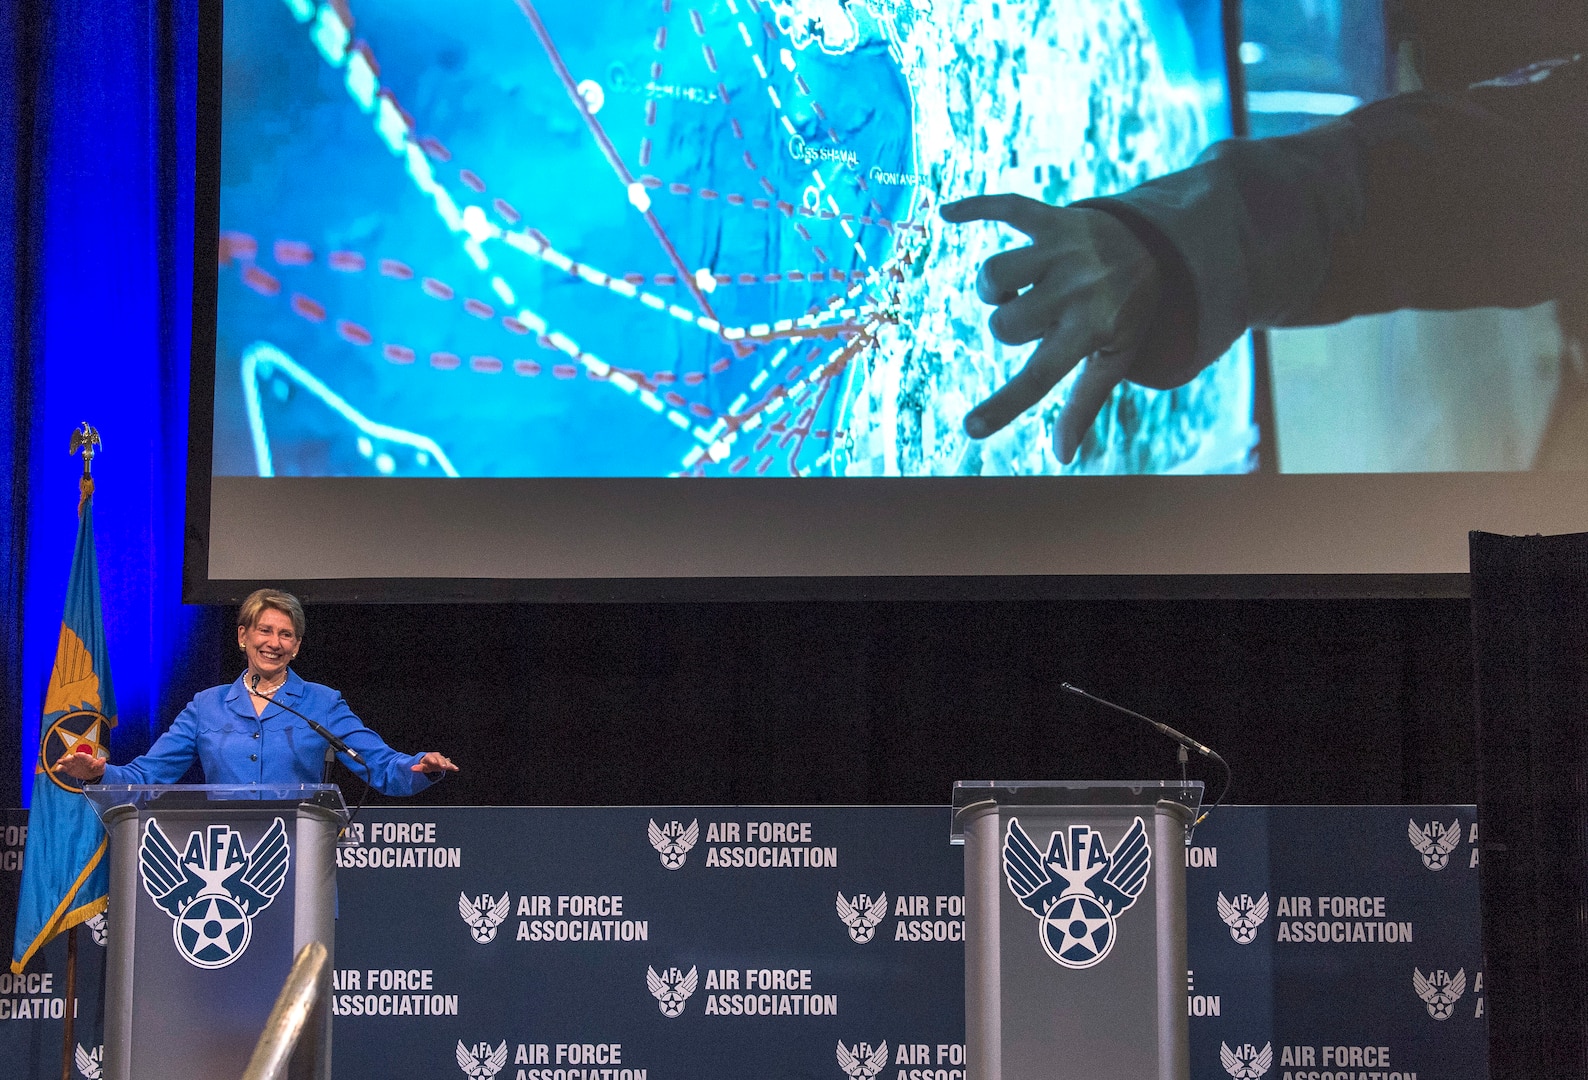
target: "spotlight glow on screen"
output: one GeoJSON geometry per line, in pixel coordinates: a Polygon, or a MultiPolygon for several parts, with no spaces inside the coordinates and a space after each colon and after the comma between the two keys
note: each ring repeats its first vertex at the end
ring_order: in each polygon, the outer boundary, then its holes
{"type": "Polygon", "coordinates": [[[597,477],[927,476],[1243,472],[1255,466],[1252,351],[1245,341],[1187,386],[1168,392],[1122,387],[1069,468],[1052,456],[1051,429],[1067,385],[995,438],[975,443],[960,428],[965,413],[1017,370],[1030,350],[995,343],[972,285],[980,263],[1016,236],[995,225],[948,226],[936,216],[939,201],[987,191],[1014,191],[1057,204],[1116,191],[1183,166],[1230,129],[1218,0],[1075,0],[1045,5],[976,0],[669,0],[634,4],[562,0],[229,0],[225,8],[213,473],[218,476],[597,477]]]}

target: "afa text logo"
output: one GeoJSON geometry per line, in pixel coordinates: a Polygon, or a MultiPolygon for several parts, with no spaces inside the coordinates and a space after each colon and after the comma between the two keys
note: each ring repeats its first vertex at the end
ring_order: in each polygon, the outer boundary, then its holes
{"type": "Polygon", "coordinates": [[[1269,914],[1269,900],[1266,892],[1255,901],[1247,894],[1240,894],[1231,901],[1220,891],[1218,895],[1217,906],[1220,918],[1229,928],[1232,937],[1239,945],[1251,944],[1256,938],[1260,927],[1269,914]]]}
{"type": "Polygon", "coordinates": [[[486,1041],[468,1047],[459,1040],[456,1049],[456,1060],[461,1070],[472,1080],[492,1080],[506,1066],[508,1054],[507,1042],[503,1040],[494,1050],[486,1041]]]}
{"type": "Polygon", "coordinates": [[[1232,1080],[1259,1080],[1272,1068],[1273,1059],[1272,1043],[1267,1043],[1260,1051],[1252,1044],[1248,1043],[1233,1049],[1221,1041],[1221,1063],[1232,1080]]]}
{"type": "Polygon", "coordinates": [[[152,817],[146,823],[140,849],[140,867],[144,890],[173,920],[173,935],[178,952],[193,966],[208,969],[224,968],[240,958],[251,940],[252,920],[270,905],[282,887],[289,868],[290,850],[283,821],[278,816],[253,848],[245,852],[240,834],[226,825],[213,825],[191,832],[181,856],[152,817]]]}
{"type": "Polygon", "coordinates": [[[839,917],[846,926],[853,941],[862,944],[872,940],[876,929],[888,912],[888,903],[886,893],[881,894],[874,900],[867,894],[857,894],[852,901],[839,892],[836,901],[836,909],[839,917]]]}
{"type": "Polygon", "coordinates": [[[698,981],[696,965],[685,975],[678,967],[669,967],[659,975],[653,967],[647,966],[647,984],[651,993],[656,999],[663,1015],[674,1019],[683,1013],[687,1000],[696,990],[698,981]]]}
{"type": "Polygon", "coordinates": [[[1460,822],[1458,818],[1446,826],[1436,822],[1431,822],[1421,829],[1414,820],[1409,820],[1408,837],[1413,847],[1421,854],[1424,865],[1430,870],[1436,871],[1441,870],[1447,865],[1450,855],[1461,842],[1462,834],[1460,822]]]}
{"type": "Polygon", "coordinates": [[[1427,977],[1414,966],[1413,988],[1424,1003],[1429,1014],[1433,1019],[1441,1021],[1448,1019],[1453,1015],[1455,1006],[1466,991],[1467,983],[1464,967],[1452,976],[1442,969],[1432,971],[1427,977]]]}
{"type": "Polygon", "coordinates": [[[459,915],[468,926],[473,940],[479,944],[490,943],[496,935],[498,927],[504,922],[510,912],[510,896],[505,890],[501,898],[493,898],[487,893],[473,899],[460,892],[458,907],[459,915]]]}
{"type": "Polygon", "coordinates": [[[683,866],[687,856],[699,839],[698,818],[686,829],[676,820],[670,822],[663,828],[650,819],[648,833],[649,841],[658,853],[662,864],[667,870],[678,870],[683,866]]]}
{"type": "Polygon", "coordinates": [[[847,1046],[840,1040],[837,1045],[837,1060],[844,1073],[853,1080],[874,1080],[889,1063],[889,1054],[886,1040],[875,1047],[865,1042],[858,1043],[852,1047],[847,1046]]]}
{"type": "Polygon", "coordinates": [[[1084,824],[1051,833],[1046,854],[1038,849],[1015,818],[1010,819],[1002,852],[1007,885],[1023,906],[1040,920],[1040,941],[1049,958],[1070,969],[1090,968],[1105,959],[1116,940],[1116,919],[1133,905],[1144,888],[1151,865],[1151,852],[1142,818],[1138,817],[1113,850],[1108,849],[1099,832],[1084,824]]]}

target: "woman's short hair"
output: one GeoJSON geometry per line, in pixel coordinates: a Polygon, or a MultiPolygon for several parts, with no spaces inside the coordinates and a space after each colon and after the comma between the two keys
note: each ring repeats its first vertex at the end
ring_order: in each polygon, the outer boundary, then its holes
{"type": "Polygon", "coordinates": [[[250,594],[243,602],[238,613],[238,626],[243,629],[253,629],[265,610],[275,610],[289,617],[297,637],[301,641],[305,635],[306,621],[301,603],[295,596],[284,591],[270,588],[261,588],[250,594]]]}

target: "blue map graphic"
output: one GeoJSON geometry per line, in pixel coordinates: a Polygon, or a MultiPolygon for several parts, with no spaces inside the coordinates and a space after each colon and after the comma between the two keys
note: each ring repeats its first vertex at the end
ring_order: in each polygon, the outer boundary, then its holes
{"type": "Polygon", "coordinates": [[[994,439],[972,443],[958,426],[965,412],[1020,366],[1026,353],[993,342],[971,286],[978,263],[1013,240],[995,225],[947,226],[935,215],[939,201],[984,191],[1016,191],[1059,203],[1119,189],[1185,164],[1228,127],[1215,0],[1133,0],[1055,5],[984,0],[656,0],[632,5],[533,0],[229,0],[225,14],[214,472],[220,475],[801,476],[1243,471],[1252,463],[1251,358],[1244,344],[1185,388],[1167,393],[1124,387],[1068,469],[1049,450],[1051,424],[1065,387],[994,439]]]}

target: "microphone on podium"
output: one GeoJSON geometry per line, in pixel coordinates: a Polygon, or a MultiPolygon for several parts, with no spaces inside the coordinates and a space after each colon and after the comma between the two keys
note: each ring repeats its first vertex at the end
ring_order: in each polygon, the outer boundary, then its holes
{"type": "Polygon", "coordinates": [[[251,677],[248,688],[251,695],[258,697],[305,721],[314,732],[327,741],[334,750],[345,755],[358,764],[367,766],[362,756],[344,741],[319,723],[290,706],[277,701],[273,697],[257,692],[259,676],[256,671],[251,677]]]}

